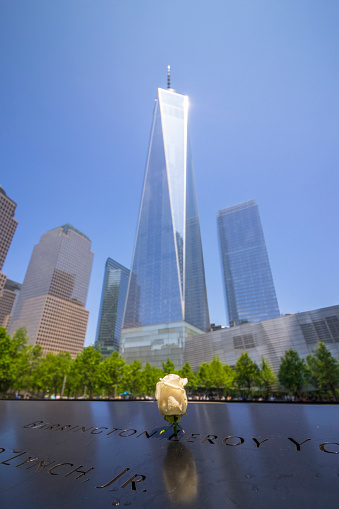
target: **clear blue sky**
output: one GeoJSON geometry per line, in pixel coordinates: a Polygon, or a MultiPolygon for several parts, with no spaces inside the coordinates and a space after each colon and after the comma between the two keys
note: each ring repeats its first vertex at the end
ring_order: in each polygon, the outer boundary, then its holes
{"type": "Polygon", "coordinates": [[[105,262],[108,256],[130,268],[150,131],[154,101],[158,87],[166,88],[166,65],[171,64],[173,88],[190,97],[190,131],[198,199],[211,322],[226,324],[216,225],[216,211],[254,197],[258,203],[281,313],[292,313],[338,304],[339,278],[338,264],[339,70],[339,0],[213,0],[209,2],[193,0],[163,2],[158,0],[0,0],[0,184],[18,205],[16,215],[19,224],[3,269],[10,279],[22,282],[34,247],[44,232],[68,222],[90,237],[95,255],[86,308],[90,311],[86,345],[94,342],[105,262]]]}

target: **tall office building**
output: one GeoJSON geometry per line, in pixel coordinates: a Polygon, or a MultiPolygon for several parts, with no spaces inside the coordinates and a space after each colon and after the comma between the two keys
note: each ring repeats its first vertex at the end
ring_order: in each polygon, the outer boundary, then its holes
{"type": "Polygon", "coordinates": [[[42,235],[40,241],[34,248],[18,300],[15,306],[10,326],[11,335],[20,327],[24,325],[27,329],[30,344],[41,344],[44,354],[50,352],[69,351],[73,357],[83,350],[89,312],[85,308],[93,258],[93,254],[90,250],[91,242],[88,237],[69,224],[65,224],[42,235]]]}
{"type": "Polygon", "coordinates": [[[17,226],[18,222],[14,217],[16,207],[16,203],[8,197],[4,190],[0,185],[0,295],[1,297],[6,281],[6,276],[1,271],[11,243],[17,226]]]}
{"type": "Polygon", "coordinates": [[[217,219],[222,267],[223,271],[227,308],[230,326],[238,325],[249,322],[253,322],[276,318],[280,316],[272,275],[257,204],[254,199],[225,209],[218,212],[217,219]]]}
{"type": "Polygon", "coordinates": [[[1,296],[0,297],[0,327],[8,328],[11,319],[11,315],[15,304],[21,289],[21,284],[8,279],[7,279],[1,296]]]}
{"type": "Polygon", "coordinates": [[[98,321],[95,346],[101,350],[102,357],[109,357],[115,351],[119,351],[123,317],[130,271],[109,257],[106,262],[102,292],[98,321]]]}
{"type": "Polygon", "coordinates": [[[188,133],[188,97],[177,93],[170,88],[166,90],[159,89],[154,111],[153,121],[138,223],[125,311],[121,347],[121,352],[127,360],[139,359],[161,366],[161,362],[170,357],[179,368],[183,361],[182,354],[186,336],[209,330],[210,326],[198,212],[191,152],[188,133]]]}

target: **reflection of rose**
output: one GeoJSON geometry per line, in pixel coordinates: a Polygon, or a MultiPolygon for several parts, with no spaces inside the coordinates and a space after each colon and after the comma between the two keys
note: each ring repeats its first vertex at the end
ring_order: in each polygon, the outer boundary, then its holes
{"type": "Polygon", "coordinates": [[[170,500],[174,502],[193,502],[197,495],[198,479],[194,458],[191,453],[183,444],[176,442],[172,442],[168,444],[167,455],[163,464],[163,475],[166,488],[170,500]]]}
{"type": "Polygon", "coordinates": [[[187,378],[183,379],[179,376],[174,374],[168,374],[157,383],[156,388],[155,397],[158,403],[158,408],[161,414],[165,416],[180,416],[186,412],[187,406],[187,396],[184,387],[188,382],[187,378]]]}

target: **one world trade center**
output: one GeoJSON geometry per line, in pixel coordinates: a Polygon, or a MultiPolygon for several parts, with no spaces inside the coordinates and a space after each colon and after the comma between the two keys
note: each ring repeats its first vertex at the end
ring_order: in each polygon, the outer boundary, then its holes
{"type": "Polygon", "coordinates": [[[188,97],[177,93],[172,89],[158,89],[158,96],[155,104],[153,120],[138,222],[124,316],[122,338],[120,348],[122,354],[128,362],[137,359],[161,367],[161,363],[169,358],[175,363],[176,369],[182,366],[185,338],[210,330],[210,326],[199,220],[191,152],[188,133],[188,97]]]}

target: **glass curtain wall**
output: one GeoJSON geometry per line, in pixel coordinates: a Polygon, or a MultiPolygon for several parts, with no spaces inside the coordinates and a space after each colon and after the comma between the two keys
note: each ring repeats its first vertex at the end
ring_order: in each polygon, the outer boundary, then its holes
{"type": "Polygon", "coordinates": [[[260,321],[279,317],[280,315],[274,284],[267,252],[257,204],[254,200],[247,202],[219,211],[217,218],[221,258],[229,323],[232,326],[254,321],[260,321]]]}
{"type": "Polygon", "coordinates": [[[95,346],[101,350],[102,357],[106,357],[111,355],[113,351],[119,351],[123,317],[130,271],[109,257],[106,262],[100,308],[97,329],[95,346]]]}
{"type": "Polygon", "coordinates": [[[167,322],[186,321],[203,330],[210,330],[209,318],[199,222],[191,156],[188,146],[187,120],[188,114],[188,98],[173,91],[159,89],[154,114],[153,122],[134,251],[123,328],[129,328],[167,322]]]}

